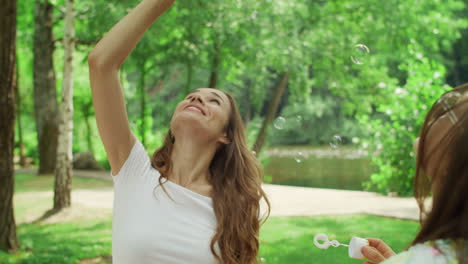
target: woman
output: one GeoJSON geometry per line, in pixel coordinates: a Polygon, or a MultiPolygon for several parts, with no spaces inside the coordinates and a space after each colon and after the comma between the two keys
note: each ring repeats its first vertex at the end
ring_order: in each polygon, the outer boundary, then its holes
{"type": "Polygon", "coordinates": [[[268,201],[261,187],[262,179],[259,165],[255,157],[247,148],[240,114],[232,97],[228,94],[215,89],[204,88],[195,90],[177,105],[170,124],[170,129],[163,145],[150,159],[142,145],[130,131],[125,108],[125,103],[118,77],[120,66],[152,23],[173,5],[174,0],[144,0],[112,28],[95,47],[88,57],[93,100],[99,132],[110,162],[114,184],[113,247],[113,263],[160,263],[169,264],[192,263],[256,263],[259,248],[260,200],[264,199],[269,207],[268,201]]]}
{"type": "Polygon", "coordinates": [[[417,152],[417,168],[415,178],[414,192],[421,212],[421,228],[409,250],[397,255],[381,239],[368,239],[370,246],[362,248],[362,253],[369,260],[364,263],[383,263],[387,264],[412,263],[422,263],[426,264],[437,263],[468,263],[468,132],[468,84],[464,84],[443,95],[433,106],[429,112],[423,125],[420,136],[415,145],[417,152]],[[432,192],[432,209],[426,210],[425,200],[432,192]]]}

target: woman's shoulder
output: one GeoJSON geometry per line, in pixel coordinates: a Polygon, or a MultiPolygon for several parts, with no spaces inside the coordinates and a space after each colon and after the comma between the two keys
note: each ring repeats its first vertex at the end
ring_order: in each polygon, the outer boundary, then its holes
{"type": "Polygon", "coordinates": [[[458,262],[456,252],[457,247],[455,242],[450,240],[437,240],[433,241],[430,241],[423,244],[417,244],[408,249],[408,250],[396,255],[381,263],[384,264],[404,264],[408,263],[421,264],[457,264],[458,262]]]}

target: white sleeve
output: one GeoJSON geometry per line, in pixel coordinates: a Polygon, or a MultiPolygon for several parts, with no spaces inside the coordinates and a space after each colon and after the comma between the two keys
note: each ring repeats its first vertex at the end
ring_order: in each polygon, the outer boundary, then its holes
{"type": "Polygon", "coordinates": [[[111,170],[111,175],[113,179],[115,185],[141,182],[145,177],[148,173],[151,168],[151,162],[149,156],[141,142],[137,138],[127,158],[119,172],[114,177],[111,170]]]}

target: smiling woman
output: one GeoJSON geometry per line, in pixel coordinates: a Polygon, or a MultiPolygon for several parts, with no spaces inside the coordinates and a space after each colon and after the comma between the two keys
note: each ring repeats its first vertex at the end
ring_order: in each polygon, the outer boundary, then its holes
{"type": "Polygon", "coordinates": [[[264,200],[268,206],[267,215],[269,214],[269,203],[261,187],[262,175],[259,163],[247,147],[242,120],[234,99],[227,93],[212,88],[201,88],[192,92],[176,106],[163,146],[150,158],[143,146],[130,129],[125,108],[125,102],[118,76],[119,68],[152,23],[172,5],[172,0],[144,0],[109,31],[90,53],[88,60],[93,101],[99,132],[110,162],[114,184],[113,245],[113,263],[164,263],[168,264],[191,263],[208,263],[245,264],[256,263],[259,249],[259,231],[262,217],[259,201],[264,200]]]}

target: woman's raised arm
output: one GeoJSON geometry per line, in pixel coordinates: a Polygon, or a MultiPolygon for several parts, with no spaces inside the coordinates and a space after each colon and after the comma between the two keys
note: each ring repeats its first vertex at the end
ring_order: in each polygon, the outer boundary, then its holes
{"type": "Polygon", "coordinates": [[[95,110],[98,129],[107,154],[113,175],[117,174],[126,160],[135,141],[135,137],[131,131],[129,124],[125,106],[125,101],[119,80],[118,73],[120,66],[129,55],[150,25],[172,5],[175,0],[144,0],[122,19],[101,39],[88,56],[88,60],[93,103],[95,110]]]}

